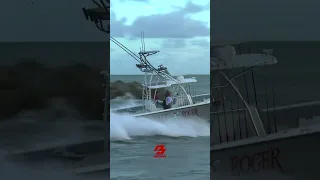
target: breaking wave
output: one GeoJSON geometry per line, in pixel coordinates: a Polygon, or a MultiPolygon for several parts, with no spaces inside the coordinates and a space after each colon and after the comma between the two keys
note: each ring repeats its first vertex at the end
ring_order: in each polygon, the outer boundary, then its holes
{"type": "Polygon", "coordinates": [[[201,119],[185,119],[176,117],[171,119],[167,119],[159,121],[160,120],[152,120],[145,118],[139,118],[131,116],[133,115],[110,113],[110,136],[111,140],[129,140],[133,137],[138,136],[153,136],[158,135],[174,137],[191,137],[206,136],[210,136],[210,125],[208,122],[201,119]]]}

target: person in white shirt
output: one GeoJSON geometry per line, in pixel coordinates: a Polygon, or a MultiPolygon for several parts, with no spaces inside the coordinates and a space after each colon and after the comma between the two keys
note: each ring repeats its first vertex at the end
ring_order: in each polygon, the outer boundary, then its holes
{"type": "Polygon", "coordinates": [[[170,109],[172,106],[173,100],[171,96],[171,93],[168,93],[166,99],[165,100],[166,104],[166,108],[164,109],[170,109]]]}

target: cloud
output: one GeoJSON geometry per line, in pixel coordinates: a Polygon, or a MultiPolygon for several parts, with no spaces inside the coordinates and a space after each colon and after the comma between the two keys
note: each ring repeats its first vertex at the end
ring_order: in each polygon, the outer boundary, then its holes
{"type": "Polygon", "coordinates": [[[196,5],[189,1],[185,7],[169,13],[163,14],[156,14],[148,16],[141,16],[136,18],[134,22],[130,25],[125,25],[126,19],[116,20],[115,12],[111,13],[111,20],[110,24],[111,30],[111,35],[115,37],[123,37],[127,36],[132,37],[141,37],[141,31],[144,31],[146,38],[184,38],[203,37],[210,36],[210,29],[205,22],[193,19],[187,15],[191,13],[196,13],[206,10],[205,6],[196,5]]]}
{"type": "Polygon", "coordinates": [[[185,16],[185,13],[181,12],[173,12],[171,13],[158,15],[154,15],[142,17],[138,17],[130,27],[132,37],[133,36],[139,36],[142,29],[148,38],[191,38],[199,36],[209,36],[209,29],[204,22],[192,19],[185,16]]]}
{"type": "Polygon", "coordinates": [[[244,41],[285,40],[320,40],[320,35],[319,33],[320,29],[319,23],[316,23],[320,14],[319,8],[320,4],[320,1],[316,0],[309,0],[306,2],[298,0],[270,0],[266,1],[246,0],[232,0],[224,1],[212,1],[211,17],[211,21],[214,25],[211,29],[212,34],[211,38],[215,40],[240,41],[244,41]]]}
{"type": "Polygon", "coordinates": [[[186,40],[184,39],[168,39],[164,41],[162,45],[162,48],[182,48],[186,47],[186,40]]]}
{"type": "Polygon", "coordinates": [[[207,5],[203,5],[205,6],[193,4],[191,1],[189,1],[184,8],[180,9],[184,12],[187,13],[197,13],[208,9],[208,7],[211,8],[207,5]]]}
{"type": "Polygon", "coordinates": [[[199,47],[208,48],[210,46],[210,42],[207,40],[199,39],[195,39],[197,40],[191,40],[190,43],[192,45],[201,46],[199,47]]]}
{"type": "MultiPolygon", "coordinates": [[[[166,3],[160,2],[150,1],[146,4],[128,1],[115,5],[111,10],[111,35],[135,53],[139,52],[141,44],[141,31],[143,31],[145,36],[146,50],[158,50],[161,52],[153,56],[149,57],[150,62],[155,66],[162,64],[169,68],[170,72],[175,75],[192,73],[199,74],[208,74],[210,71],[209,61],[210,63],[210,48],[209,43],[210,31],[209,0],[197,1],[196,4],[186,1],[180,0],[178,1],[166,3]],[[144,7],[141,11],[130,13],[131,9],[138,9],[144,7]]],[[[112,51],[110,60],[111,74],[136,74],[141,72],[137,69],[134,69],[136,62],[120,48],[116,47],[115,43],[110,45],[116,50],[112,51]]]]}
{"type": "Polygon", "coordinates": [[[110,32],[113,37],[123,37],[125,33],[126,34],[128,26],[124,24],[126,21],[125,17],[124,19],[123,17],[122,19],[118,21],[119,20],[113,20],[116,16],[114,11],[111,10],[110,13],[110,32]]]}

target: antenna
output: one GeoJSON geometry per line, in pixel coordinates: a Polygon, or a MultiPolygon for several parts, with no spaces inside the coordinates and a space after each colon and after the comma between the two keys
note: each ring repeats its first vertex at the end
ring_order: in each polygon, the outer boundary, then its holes
{"type": "Polygon", "coordinates": [[[142,36],[143,40],[143,44],[144,50],[143,50],[145,53],[145,45],[144,36],[144,32],[142,32],[143,38],[142,36]]]}
{"type": "Polygon", "coordinates": [[[140,52],[143,53],[145,52],[145,44],[144,37],[144,33],[145,32],[141,31],[141,43],[142,47],[140,48],[140,52]]]}

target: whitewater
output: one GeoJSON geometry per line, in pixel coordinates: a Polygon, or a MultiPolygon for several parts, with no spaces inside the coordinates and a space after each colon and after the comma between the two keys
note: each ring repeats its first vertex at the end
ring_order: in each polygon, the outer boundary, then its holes
{"type": "MultiPolygon", "coordinates": [[[[117,114],[111,110],[110,117],[110,162],[111,166],[110,179],[171,179],[175,180],[186,179],[210,179],[210,155],[209,151],[210,147],[210,126],[209,122],[199,118],[187,119],[179,117],[175,117],[159,120],[155,120],[142,117],[135,117],[129,114],[117,114]],[[162,160],[156,160],[153,158],[154,152],[154,147],[158,144],[164,144],[167,149],[166,154],[167,158],[162,160]]],[[[121,103],[114,103],[113,106],[120,109],[126,107],[134,106],[140,103],[138,101],[127,100],[121,103]]]]}
{"type": "MultiPolygon", "coordinates": [[[[53,103],[49,108],[35,111],[26,111],[20,113],[11,119],[3,120],[0,124],[0,168],[1,180],[40,179],[56,180],[57,179],[63,180],[104,179],[110,174],[91,174],[90,176],[82,175],[76,175],[71,168],[75,163],[74,161],[58,156],[53,152],[60,149],[31,153],[23,156],[23,152],[29,152],[33,150],[45,150],[68,145],[93,139],[103,138],[103,133],[105,133],[104,124],[101,120],[86,120],[80,116],[80,113],[68,104],[60,103],[53,103]]],[[[104,150],[97,148],[99,146],[91,146],[87,148],[87,155],[94,155],[104,150]]]]}
{"type": "Polygon", "coordinates": [[[114,113],[110,113],[110,136],[111,140],[129,140],[136,136],[155,136],[157,135],[175,137],[189,137],[210,136],[210,127],[209,123],[203,120],[199,119],[186,119],[174,117],[175,118],[160,121],[147,119],[142,117],[134,117],[131,115],[126,114],[122,115],[114,113]]]}

